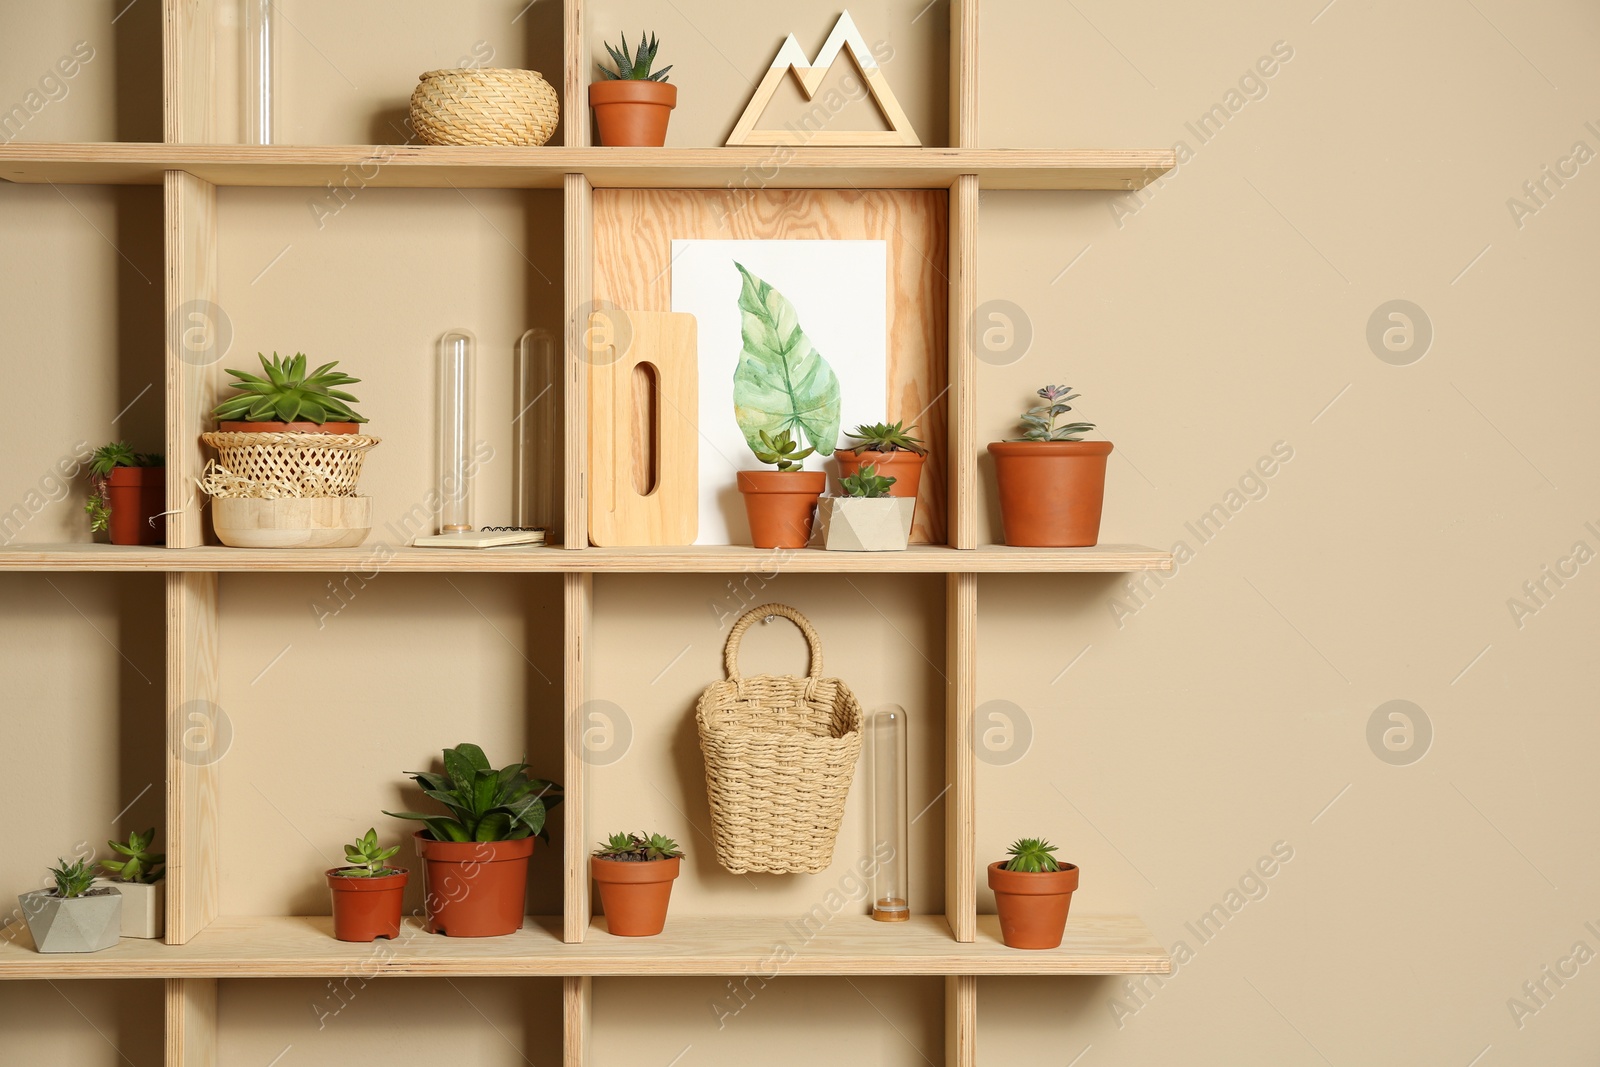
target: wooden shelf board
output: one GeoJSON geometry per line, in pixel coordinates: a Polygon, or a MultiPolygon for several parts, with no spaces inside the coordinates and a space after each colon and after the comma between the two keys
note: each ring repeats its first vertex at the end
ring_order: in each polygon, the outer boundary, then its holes
{"type": "Polygon", "coordinates": [[[22,184],[161,184],[165,170],[185,171],[217,186],[322,187],[329,182],[350,187],[435,188],[562,188],[566,173],[583,173],[599,188],[948,188],[959,174],[977,174],[982,188],[1028,190],[1134,190],[1176,166],[1173,150],[1085,150],[912,148],[790,148],[736,147],[689,149],[536,147],[362,146],[259,147],[121,142],[117,143],[14,143],[0,147],[0,179],[22,184]]]}
{"type": "Polygon", "coordinates": [[[128,939],[103,952],[84,954],[39,954],[25,931],[0,947],[0,979],[86,979],[461,976],[651,976],[771,974],[794,975],[1090,975],[1171,973],[1171,960],[1140,920],[1130,917],[1072,916],[1061,948],[1045,951],[1012,950],[1000,943],[996,917],[980,915],[975,943],[954,942],[944,916],[917,916],[905,924],[879,924],[864,916],[836,916],[808,935],[799,918],[740,917],[670,918],[664,934],[651,938],[620,938],[605,933],[603,917],[595,920],[582,944],[562,944],[559,917],[532,917],[518,934],[494,938],[457,939],[426,934],[409,918],[399,940],[356,945],[333,940],[329,917],[219,918],[184,946],[128,939]]]}
{"type": "Polygon", "coordinates": [[[757,549],[746,546],[683,546],[648,548],[594,548],[571,552],[558,547],[517,546],[477,551],[428,549],[369,544],[358,548],[285,550],[236,549],[217,546],[183,549],[125,547],[87,543],[15,545],[0,549],[0,572],[357,572],[456,572],[773,573],[1098,573],[1173,569],[1172,554],[1145,546],[1104,544],[1089,548],[1044,549],[985,546],[967,552],[942,546],[915,546],[903,552],[862,553],[757,549]]]}

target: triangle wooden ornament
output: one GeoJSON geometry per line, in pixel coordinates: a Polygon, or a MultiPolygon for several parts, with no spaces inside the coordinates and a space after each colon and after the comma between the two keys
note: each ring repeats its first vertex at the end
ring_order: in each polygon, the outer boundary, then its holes
{"type": "Polygon", "coordinates": [[[920,142],[860,31],[847,11],[842,13],[814,61],[805,54],[793,32],[787,37],[725,144],[729,145],[864,147],[868,146],[920,146],[920,142]],[[865,86],[882,113],[889,129],[882,131],[834,131],[804,128],[758,129],[754,128],[785,75],[792,72],[807,100],[812,99],[841,51],[847,51],[861,76],[865,86]]]}

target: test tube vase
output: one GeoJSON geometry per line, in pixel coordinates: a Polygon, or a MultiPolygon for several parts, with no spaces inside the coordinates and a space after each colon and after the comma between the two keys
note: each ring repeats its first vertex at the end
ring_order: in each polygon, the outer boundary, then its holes
{"type": "Polygon", "coordinates": [[[869,730],[872,773],[873,804],[872,809],[873,886],[872,919],[884,922],[909,921],[908,857],[906,712],[900,706],[892,705],[876,710],[872,716],[869,730]]]}

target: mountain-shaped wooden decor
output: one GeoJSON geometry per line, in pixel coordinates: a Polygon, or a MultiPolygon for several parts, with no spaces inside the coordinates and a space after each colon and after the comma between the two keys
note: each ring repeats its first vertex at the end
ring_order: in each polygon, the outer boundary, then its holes
{"type": "Polygon", "coordinates": [[[842,147],[869,146],[917,146],[921,144],[860,32],[847,11],[843,12],[813,63],[792,33],[787,37],[726,143],[730,145],[804,145],[842,147]],[[792,72],[808,101],[813,98],[826,75],[845,46],[890,129],[882,131],[854,131],[796,128],[758,130],[754,126],[771,101],[785,74],[792,72]]]}

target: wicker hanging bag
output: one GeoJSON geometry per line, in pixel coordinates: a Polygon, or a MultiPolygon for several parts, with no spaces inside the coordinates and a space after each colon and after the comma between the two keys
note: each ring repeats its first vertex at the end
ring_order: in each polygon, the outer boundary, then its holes
{"type": "Polygon", "coordinates": [[[794,608],[774,603],[750,609],[734,625],[725,646],[726,680],[709,685],[697,702],[696,717],[705,765],[714,849],[719,863],[732,873],[815,873],[828,869],[862,743],[863,709],[843,680],[822,677],[823,659],[819,637],[807,618],[794,608]],[[810,660],[808,676],[741,676],[736,659],[744,633],[757,621],[781,616],[794,622],[808,641],[810,660]]]}

